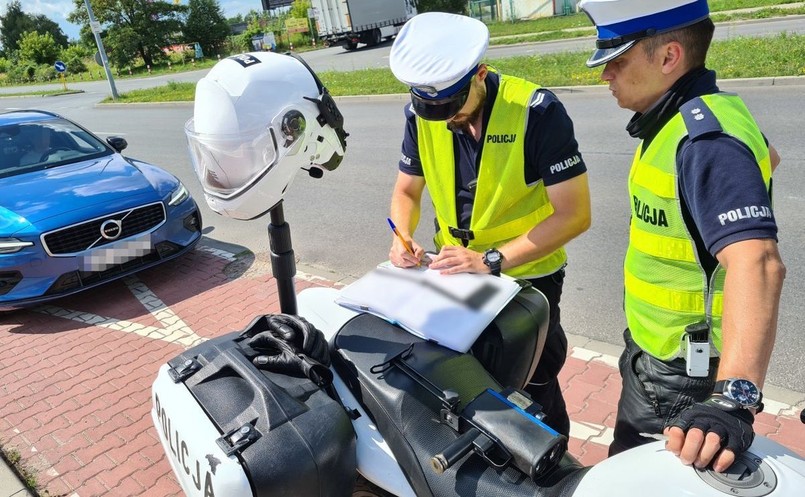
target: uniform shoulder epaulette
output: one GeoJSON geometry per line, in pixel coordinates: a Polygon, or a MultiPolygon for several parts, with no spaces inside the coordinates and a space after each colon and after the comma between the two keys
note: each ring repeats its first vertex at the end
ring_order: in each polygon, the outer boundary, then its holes
{"type": "Polygon", "coordinates": [[[549,90],[544,88],[539,88],[532,95],[528,106],[540,114],[544,114],[550,105],[557,101],[557,98],[554,93],[549,90]]]}
{"type": "Polygon", "coordinates": [[[680,107],[680,114],[681,112],[690,139],[695,139],[706,134],[722,132],[723,129],[717,118],[701,97],[698,97],[687,102],[680,107]]]}

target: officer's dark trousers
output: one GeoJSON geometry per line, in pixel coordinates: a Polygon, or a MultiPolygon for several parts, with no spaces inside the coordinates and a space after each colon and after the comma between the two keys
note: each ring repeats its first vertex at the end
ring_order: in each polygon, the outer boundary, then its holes
{"type": "Polygon", "coordinates": [[[550,306],[550,319],[545,346],[536,371],[525,390],[534,400],[543,406],[543,412],[547,415],[545,422],[560,433],[569,436],[570,424],[566,406],[559,384],[558,375],[565,362],[567,351],[567,339],[560,322],[560,310],[559,306],[565,273],[563,268],[553,274],[542,278],[529,280],[535,288],[541,291],[546,297],[550,306]]]}
{"type": "Polygon", "coordinates": [[[626,450],[656,440],[641,434],[661,434],[666,424],[677,416],[680,412],[694,403],[705,400],[713,391],[718,364],[718,358],[710,359],[710,377],[687,377],[685,359],[676,359],[667,362],[657,359],[641,350],[632,339],[628,328],[624,333],[625,349],[619,360],[619,367],[622,378],[622,391],[618,406],[613,442],[608,449],[610,456],[626,450]]]}

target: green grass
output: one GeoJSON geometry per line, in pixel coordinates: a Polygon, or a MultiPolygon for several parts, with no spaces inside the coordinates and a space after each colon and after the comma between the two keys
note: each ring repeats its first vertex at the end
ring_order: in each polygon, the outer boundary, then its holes
{"type": "MultiPolygon", "coordinates": [[[[491,22],[487,23],[492,38],[490,42],[495,45],[554,40],[594,35],[595,31],[588,17],[583,13],[576,13],[565,16],[557,16],[511,22],[491,22]]],[[[773,8],[778,5],[796,3],[801,0],[716,0],[709,2],[710,9],[714,22],[718,22],[779,17],[787,15],[805,14],[805,7],[781,8],[773,8]],[[758,11],[724,14],[718,12],[745,8],[762,8],[758,11]]]]}
{"type": "Polygon", "coordinates": [[[66,91],[62,89],[56,90],[41,90],[26,92],[0,93],[0,98],[10,97],[33,96],[53,96],[58,95],[75,93],[77,91],[72,91],[68,89],[66,91]]]}
{"type": "Polygon", "coordinates": [[[747,8],[760,7],[785,4],[796,3],[800,2],[802,0],[709,0],[708,4],[711,12],[716,12],[728,10],[733,10],[747,8]]]}
{"type": "Polygon", "coordinates": [[[756,11],[750,12],[724,13],[723,14],[717,13],[711,16],[714,22],[722,22],[752,19],[762,19],[782,17],[789,15],[798,15],[805,14],[805,7],[800,6],[791,8],[781,8],[767,7],[756,11]]]}
{"type": "Polygon", "coordinates": [[[511,22],[501,22],[497,21],[487,23],[491,37],[507,36],[552,31],[575,28],[592,27],[592,24],[587,16],[581,13],[564,16],[556,16],[537,19],[511,22]]]}
{"type": "Polygon", "coordinates": [[[110,96],[103,100],[102,103],[132,103],[155,102],[169,102],[192,101],[194,98],[195,84],[188,82],[175,82],[171,81],[166,84],[168,85],[147,89],[141,89],[119,94],[119,100],[113,100],[110,96]]]}
{"type": "Polygon", "coordinates": [[[805,76],[805,35],[783,34],[773,38],[737,38],[729,41],[715,42],[708,53],[708,66],[717,71],[720,78],[746,78],[772,76],[805,76]]]}
{"type": "MultiPolygon", "coordinates": [[[[740,38],[714,42],[709,53],[708,67],[717,71],[719,78],[724,79],[782,76],[805,76],[805,35],[782,34],[775,37],[753,38],[740,38]]],[[[587,85],[600,84],[601,69],[588,69],[584,64],[589,55],[589,51],[569,53],[512,57],[486,61],[503,73],[523,78],[548,87],[587,85]]],[[[333,96],[394,94],[405,93],[408,89],[398,81],[386,67],[348,72],[329,71],[318,74],[333,96]]],[[[135,91],[123,94],[118,102],[150,102],[193,101],[195,84],[170,82],[167,86],[135,91]]],[[[104,102],[112,102],[108,97],[104,102]]]]}

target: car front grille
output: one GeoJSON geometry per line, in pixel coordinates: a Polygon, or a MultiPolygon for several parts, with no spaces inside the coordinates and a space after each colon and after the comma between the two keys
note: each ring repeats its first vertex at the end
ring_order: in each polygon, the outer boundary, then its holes
{"type": "Polygon", "coordinates": [[[56,230],[42,235],[42,241],[45,249],[51,256],[71,256],[88,249],[98,247],[139,234],[154,230],[165,222],[166,216],[164,205],[160,202],[119,212],[56,230]],[[121,227],[120,234],[113,239],[107,239],[101,235],[102,225],[108,221],[120,222],[121,227]]]}

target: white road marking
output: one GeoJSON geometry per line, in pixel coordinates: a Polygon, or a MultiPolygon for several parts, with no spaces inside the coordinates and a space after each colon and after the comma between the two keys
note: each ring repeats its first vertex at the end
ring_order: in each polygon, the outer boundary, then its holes
{"type": "Polygon", "coordinates": [[[143,283],[135,276],[129,276],[122,280],[137,299],[150,314],[160,323],[162,327],[149,326],[129,321],[99,315],[87,312],[68,309],[52,305],[39,306],[35,310],[41,313],[99,327],[136,334],[142,337],[180,344],[186,348],[190,348],[203,342],[207,338],[200,337],[177,315],[166,305],[143,283]]]}

